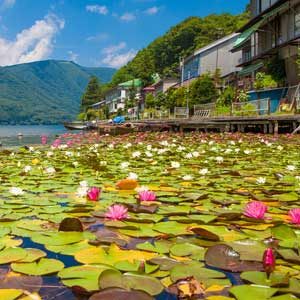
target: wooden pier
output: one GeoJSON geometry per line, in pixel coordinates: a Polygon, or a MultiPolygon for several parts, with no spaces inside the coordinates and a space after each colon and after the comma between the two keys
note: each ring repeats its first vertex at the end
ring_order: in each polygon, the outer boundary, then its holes
{"type": "Polygon", "coordinates": [[[268,134],[291,133],[300,125],[300,114],[296,114],[294,115],[277,115],[270,116],[270,115],[250,117],[241,117],[233,116],[204,118],[192,118],[170,119],[141,120],[131,121],[121,125],[109,125],[101,124],[97,125],[97,128],[100,133],[106,133],[114,135],[132,132],[161,131],[177,131],[181,132],[188,131],[219,132],[254,132],[268,134]]]}

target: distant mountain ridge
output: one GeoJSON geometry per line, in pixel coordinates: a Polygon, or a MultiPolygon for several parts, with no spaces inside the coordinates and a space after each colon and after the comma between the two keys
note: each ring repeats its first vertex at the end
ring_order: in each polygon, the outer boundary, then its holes
{"type": "Polygon", "coordinates": [[[109,82],[116,70],[112,68],[100,68],[83,67],[73,62],[57,60],[47,60],[4,67],[0,67],[0,124],[57,124],[75,118],[78,113],[80,105],[80,99],[89,80],[90,76],[94,75],[103,83],[109,82]]]}

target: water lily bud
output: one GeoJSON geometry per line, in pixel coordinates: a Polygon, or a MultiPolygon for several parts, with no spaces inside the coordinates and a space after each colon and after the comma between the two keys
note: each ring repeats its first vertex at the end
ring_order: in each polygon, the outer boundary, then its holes
{"type": "Polygon", "coordinates": [[[264,253],[263,258],[263,266],[265,271],[268,275],[268,276],[274,271],[276,263],[275,255],[273,249],[271,248],[267,248],[264,253]]]}
{"type": "Polygon", "coordinates": [[[100,189],[96,187],[92,187],[88,190],[87,195],[88,200],[93,201],[98,201],[101,193],[101,189],[100,189]]]}

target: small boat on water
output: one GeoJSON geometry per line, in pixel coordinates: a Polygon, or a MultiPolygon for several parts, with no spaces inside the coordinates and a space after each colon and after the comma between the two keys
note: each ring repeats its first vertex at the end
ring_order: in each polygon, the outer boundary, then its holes
{"type": "Polygon", "coordinates": [[[89,128],[89,124],[85,122],[79,121],[75,121],[71,122],[66,122],[63,124],[66,129],[71,130],[85,130],[89,128]]]}

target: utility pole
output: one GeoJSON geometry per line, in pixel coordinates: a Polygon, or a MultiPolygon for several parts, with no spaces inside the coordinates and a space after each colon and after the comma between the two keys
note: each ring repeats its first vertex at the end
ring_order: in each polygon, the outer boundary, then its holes
{"type": "Polygon", "coordinates": [[[188,73],[188,82],[187,93],[186,102],[186,106],[188,115],[189,117],[189,100],[190,84],[191,74],[189,70],[188,73]]]}
{"type": "Polygon", "coordinates": [[[181,86],[183,86],[184,78],[184,58],[181,58],[180,56],[179,61],[180,59],[181,74],[181,86]]]}

